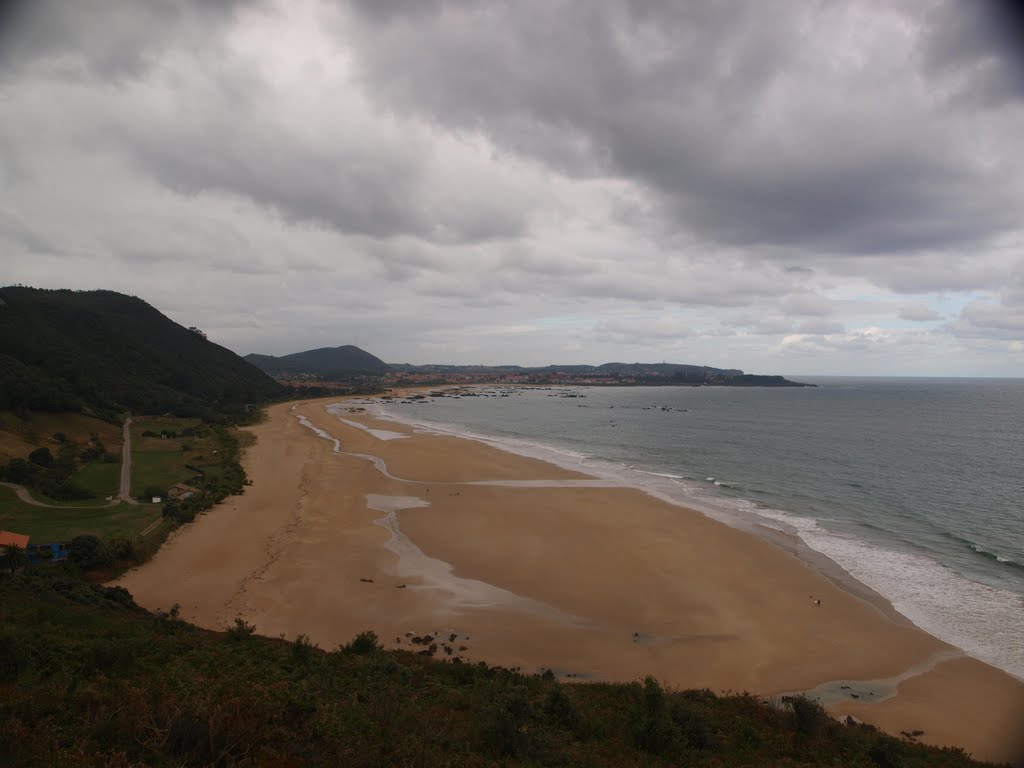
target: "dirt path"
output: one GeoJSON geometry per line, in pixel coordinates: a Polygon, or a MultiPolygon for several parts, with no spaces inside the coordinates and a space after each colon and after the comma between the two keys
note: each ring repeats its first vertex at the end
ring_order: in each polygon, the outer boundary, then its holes
{"type": "Polygon", "coordinates": [[[122,463],[120,475],[120,487],[117,499],[132,504],[139,503],[132,497],[130,488],[131,482],[131,465],[132,461],[131,448],[131,436],[130,431],[131,417],[127,417],[123,426],[123,436],[122,463]]]}

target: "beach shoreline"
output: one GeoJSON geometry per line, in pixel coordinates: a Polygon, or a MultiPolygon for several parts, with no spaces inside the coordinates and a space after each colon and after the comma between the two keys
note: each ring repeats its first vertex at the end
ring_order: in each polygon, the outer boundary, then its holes
{"type": "MultiPolygon", "coordinates": [[[[668,496],[649,487],[632,484],[618,472],[609,473],[608,469],[570,456],[549,446],[542,446],[535,443],[525,450],[518,450],[515,444],[467,431],[456,425],[414,419],[397,414],[378,402],[369,412],[375,417],[403,424],[414,429],[453,435],[463,439],[481,442],[501,450],[550,462],[567,470],[594,474],[618,486],[626,485],[676,506],[705,515],[736,529],[755,535],[796,557],[828,578],[841,589],[872,605],[893,622],[921,629],[912,620],[897,610],[889,599],[851,574],[827,555],[812,548],[797,535],[756,521],[751,522],[690,496],[668,496]]],[[[425,387],[403,390],[399,396],[426,392],[445,391],[443,387],[425,387]]],[[[462,390],[468,387],[459,386],[452,389],[462,390]]],[[[363,398],[354,398],[359,403],[363,398]]],[[[530,388],[523,384],[520,388],[530,388]]]]}
{"type": "Polygon", "coordinates": [[[1024,753],[1014,741],[1024,709],[1024,683],[966,656],[907,622],[877,593],[860,591],[786,547],[633,488],[592,484],[587,474],[454,435],[432,434],[344,406],[343,421],[325,409],[339,397],[273,406],[244,462],[254,486],[175,534],[153,560],[119,580],[148,609],[182,605],[182,616],[203,626],[222,630],[239,615],[265,634],[306,635],[323,647],[335,647],[364,629],[375,629],[391,647],[415,651],[406,634],[453,637],[438,654],[536,671],[551,668],[569,679],[635,680],[651,673],[671,686],[750,691],[767,696],[847,681],[889,680],[939,658],[929,669],[895,684],[892,696],[876,702],[850,698],[827,706],[837,715],[850,714],[890,731],[923,730],[922,741],[961,746],[986,759],[1012,760],[1024,753]],[[976,691],[968,702],[956,691],[976,691]]]}

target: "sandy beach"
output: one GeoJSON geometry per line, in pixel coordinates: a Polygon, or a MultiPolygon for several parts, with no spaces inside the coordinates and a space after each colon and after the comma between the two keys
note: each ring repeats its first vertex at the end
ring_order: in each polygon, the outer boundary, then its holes
{"type": "Polygon", "coordinates": [[[423,432],[359,412],[327,413],[333,399],[272,406],[267,421],[251,429],[257,440],[244,459],[252,486],[174,534],[153,560],[118,580],[148,609],[180,604],[183,617],[205,627],[222,630],[240,616],[266,635],[306,636],[328,650],[365,629],[375,629],[388,647],[420,651],[409,636],[437,637],[439,659],[451,655],[535,672],[550,668],[567,679],[632,681],[650,673],[669,686],[751,691],[766,696],[819,688],[833,714],[849,714],[893,732],[922,731],[919,741],[962,747],[981,759],[1011,761],[1024,757],[1024,682],[969,657],[894,616],[888,607],[849,591],[797,556],[763,539],[643,493],[466,439],[423,432]]]}

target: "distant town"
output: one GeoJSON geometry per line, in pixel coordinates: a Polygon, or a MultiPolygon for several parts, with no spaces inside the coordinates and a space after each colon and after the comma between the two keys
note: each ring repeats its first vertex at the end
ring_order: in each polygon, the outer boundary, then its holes
{"type": "MultiPolygon", "coordinates": [[[[586,366],[586,370],[575,370],[558,367],[547,369],[530,369],[495,367],[480,367],[474,370],[458,367],[426,366],[375,373],[340,372],[334,375],[319,373],[273,373],[280,383],[301,388],[333,388],[352,392],[384,391],[390,389],[410,387],[493,385],[506,386],[730,386],[793,387],[817,386],[788,380],[781,376],[745,374],[741,371],[709,368],[681,371],[670,364],[645,365],[635,364],[622,369],[586,366]]],[[[689,370],[697,366],[684,366],[689,370]]]]}

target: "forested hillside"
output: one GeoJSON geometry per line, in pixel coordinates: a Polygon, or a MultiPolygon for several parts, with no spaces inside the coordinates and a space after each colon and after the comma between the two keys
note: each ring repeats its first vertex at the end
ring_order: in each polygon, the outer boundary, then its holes
{"type": "Polygon", "coordinates": [[[0,288],[0,410],[17,409],[111,413],[126,411],[220,418],[243,414],[247,403],[261,403],[282,393],[282,386],[232,352],[207,340],[201,331],[180,326],[140,299],[110,291],[43,290],[19,286],[0,288]]]}
{"type": "Polygon", "coordinates": [[[351,344],[332,348],[328,347],[315,349],[279,357],[259,354],[248,354],[244,359],[270,374],[304,373],[325,376],[358,373],[380,373],[390,370],[389,366],[380,359],[360,348],[351,344]]]}

